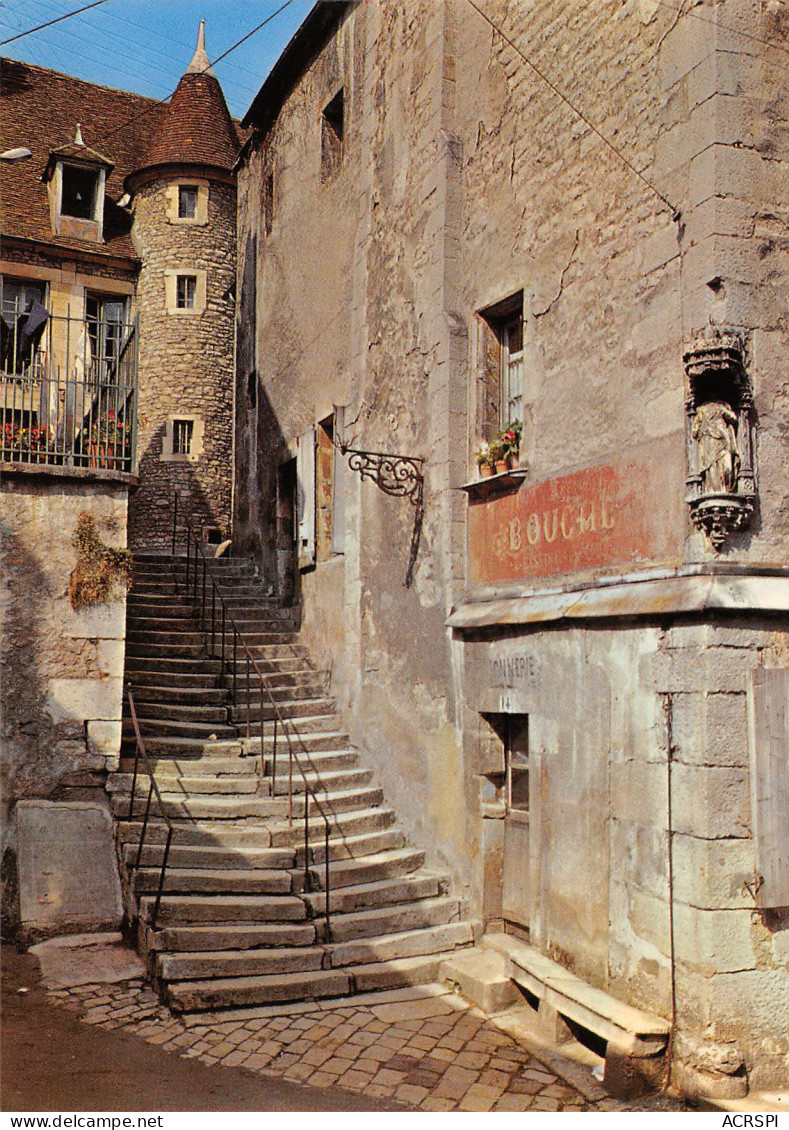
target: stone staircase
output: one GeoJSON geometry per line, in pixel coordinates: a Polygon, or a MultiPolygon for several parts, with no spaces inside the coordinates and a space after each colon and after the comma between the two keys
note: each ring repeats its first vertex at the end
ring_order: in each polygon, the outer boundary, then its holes
{"type": "Polygon", "coordinates": [[[463,920],[461,904],[450,895],[448,878],[424,867],[424,853],[408,845],[396,817],[344,733],[323,673],[316,671],[299,639],[294,610],[276,606],[247,562],[222,557],[212,564],[228,607],[269,681],[272,694],[295,739],[305,777],[329,817],[330,927],[325,926],[325,830],[312,801],[309,824],[309,883],[305,882],[305,780],[294,768],[292,820],[288,818],[288,757],[280,726],[276,783],[272,782],[275,708],[261,698],[253,671],[253,706],[246,703],[246,660],[236,654],[236,697],[232,693],[232,639],[227,629],[225,674],[218,659],[207,658],[203,635],[185,592],[185,559],[140,554],[134,558],[133,586],[128,600],[126,674],[153,769],[174,833],[156,929],[150,927],[167,829],[158,812],[151,817],[139,868],[134,870],[149,782],[142,772],[131,804],[134,739],[130,719],[125,716],[121,764],[109,782],[130,917],[137,917],[139,945],[161,994],[175,1011],[219,1010],[393,988],[436,980],[440,964],[457,949],[472,944],[478,925],[463,920]]]}

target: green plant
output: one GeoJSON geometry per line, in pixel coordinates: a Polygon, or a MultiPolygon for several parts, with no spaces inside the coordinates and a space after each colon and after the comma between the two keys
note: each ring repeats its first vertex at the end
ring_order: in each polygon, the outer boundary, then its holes
{"type": "Polygon", "coordinates": [[[104,544],[97,534],[93,518],[84,511],[78,518],[73,543],[77,551],[77,563],[70,577],[69,597],[72,608],[77,611],[83,608],[106,602],[112,598],[119,599],[131,584],[131,555],[128,549],[115,549],[104,544]]]}
{"type": "Polygon", "coordinates": [[[493,463],[504,459],[507,453],[507,449],[500,436],[490,442],[489,446],[490,456],[493,463]]]}

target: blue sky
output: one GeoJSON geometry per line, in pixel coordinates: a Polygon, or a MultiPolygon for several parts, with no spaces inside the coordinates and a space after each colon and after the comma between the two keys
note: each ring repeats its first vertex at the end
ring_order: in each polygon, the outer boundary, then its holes
{"type": "MultiPolygon", "coordinates": [[[[87,80],[163,99],[173,91],[193,55],[199,19],[206,19],[206,48],[212,61],[283,5],[285,0],[108,0],[104,4],[43,30],[0,47],[1,55],[66,72],[87,80]]],[[[242,116],[287,42],[313,6],[313,0],[292,0],[286,9],[215,68],[232,114],[242,116]]],[[[0,41],[81,7],[90,0],[0,0],[0,41]]]]}

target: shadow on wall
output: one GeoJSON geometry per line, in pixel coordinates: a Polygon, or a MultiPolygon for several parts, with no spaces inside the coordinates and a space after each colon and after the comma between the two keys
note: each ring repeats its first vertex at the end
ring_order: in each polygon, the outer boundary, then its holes
{"type": "MultiPolygon", "coordinates": [[[[157,551],[170,552],[172,546],[174,495],[179,493],[179,511],[188,515],[194,525],[215,532],[210,540],[220,542],[229,536],[226,521],[217,514],[216,506],[206,493],[201,477],[200,461],[161,461],[160,456],[165,436],[165,426],[161,425],[154,434],[144,452],[139,455],[140,486],[131,493],[129,508],[129,546],[134,551],[157,551]]],[[[177,550],[183,553],[186,543],[186,527],[177,530],[177,550]]]]}
{"type": "MultiPolygon", "coordinates": [[[[16,807],[24,799],[75,800],[102,798],[104,758],[92,759],[88,748],[85,718],[70,715],[66,709],[53,712],[48,693],[49,680],[56,676],[88,677],[91,673],[90,640],[64,637],[57,632],[58,605],[65,602],[68,579],[64,574],[62,588],[40,563],[44,555],[53,558],[52,527],[35,528],[35,516],[28,510],[20,515],[15,529],[7,519],[0,524],[0,605],[2,609],[2,654],[0,658],[0,742],[2,746],[2,937],[12,937],[19,926],[16,807]]],[[[70,537],[70,529],[60,533],[70,537]]]]}

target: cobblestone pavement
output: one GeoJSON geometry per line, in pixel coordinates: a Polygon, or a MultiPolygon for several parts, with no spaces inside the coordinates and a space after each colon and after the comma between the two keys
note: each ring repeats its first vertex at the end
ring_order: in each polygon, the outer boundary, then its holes
{"type": "Polygon", "coordinates": [[[169,1051],[207,1063],[241,1067],[263,1076],[273,1076],[319,1088],[337,1086],[363,1097],[393,1100],[424,1111],[552,1111],[621,1110],[624,1105],[607,1097],[591,1076],[583,1094],[459,997],[449,994],[443,986],[430,986],[320,1003],[285,1005],[222,1016],[176,1018],[141,981],[110,985],[86,985],[48,992],[50,1001],[78,1013],[84,1022],[125,1031],[169,1051]]]}

